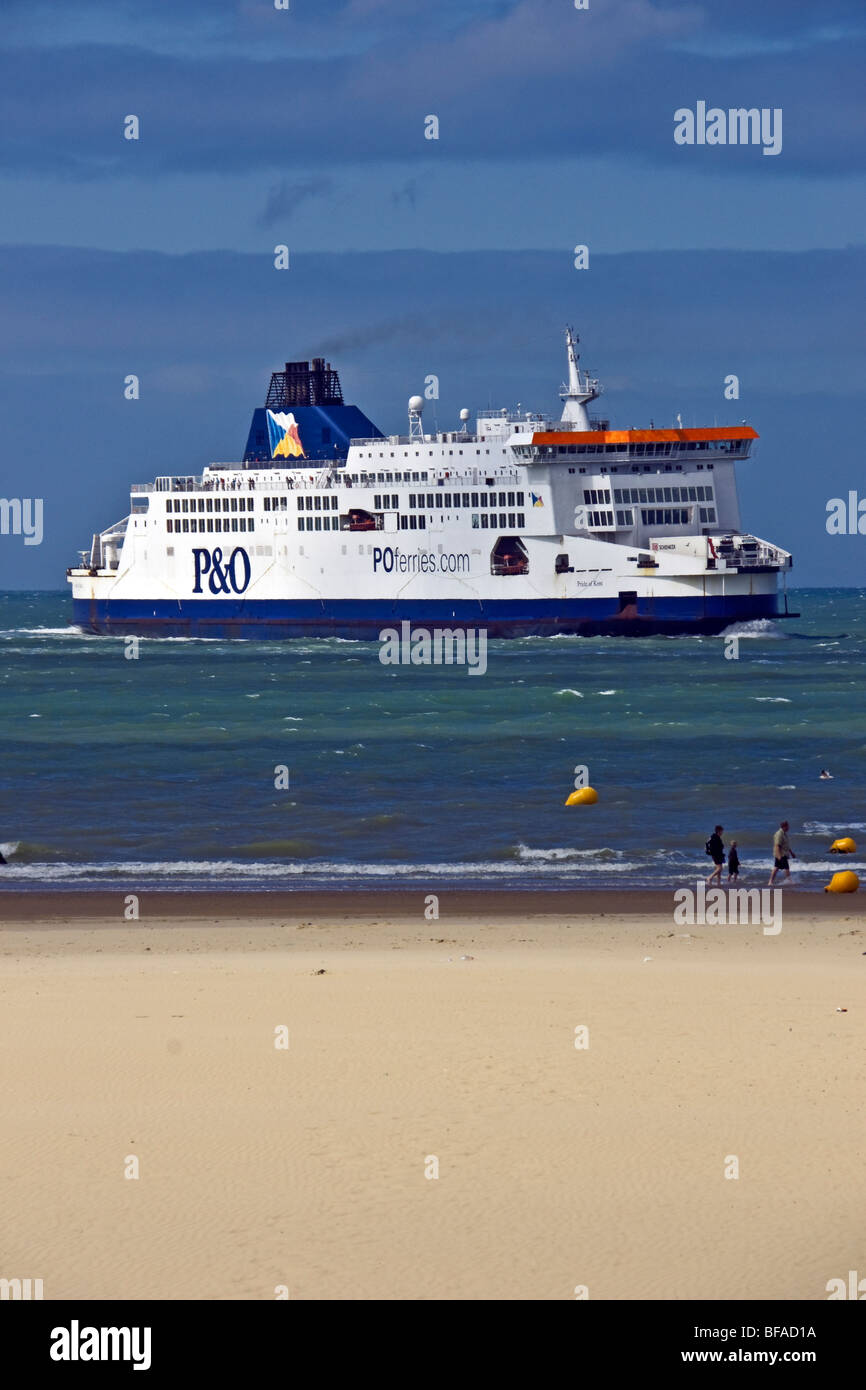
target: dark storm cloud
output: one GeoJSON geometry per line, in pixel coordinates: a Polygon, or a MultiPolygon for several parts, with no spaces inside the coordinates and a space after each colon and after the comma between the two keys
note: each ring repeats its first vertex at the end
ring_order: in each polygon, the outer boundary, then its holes
{"type": "Polygon", "coordinates": [[[132,44],[155,52],[195,55],[264,50],[287,39],[295,52],[361,50],[397,37],[417,43],[434,34],[441,34],[466,27],[484,18],[500,17],[516,7],[522,0],[369,0],[291,0],[288,10],[276,11],[272,0],[155,0],[77,0],[73,6],[59,0],[3,0],[5,42],[55,48],[98,35],[106,44],[132,44]]]}
{"type": "MultiPolygon", "coordinates": [[[[299,51],[300,28],[270,31],[264,47],[222,53],[206,25],[221,27],[205,5],[184,16],[193,37],[198,24],[206,37],[195,51],[158,51],[138,43],[73,42],[9,47],[0,58],[0,166],[8,171],[50,172],[83,179],[164,172],[242,172],[348,162],[451,158],[491,160],[614,154],[645,162],[769,177],[771,170],[823,172],[862,169],[866,152],[866,119],[860,95],[864,54],[862,9],[839,4],[789,13],[782,5],[709,7],[616,0],[580,13],[560,0],[520,0],[513,4],[465,8],[376,0],[336,3],[302,13],[307,36],[320,35],[316,57],[299,51]],[[684,148],[673,145],[673,111],[702,99],[722,107],[782,107],[785,141],[781,159],[765,159],[758,148],[684,148]],[[122,139],[122,118],[132,112],[141,118],[141,141],[122,139]],[[428,113],[441,119],[440,141],[425,141],[422,122],[428,113]]],[[[149,6],[137,32],[145,37],[162,7],[149,6]]],[[[236,24],[248,13],[241,3],[231,13],[236,24]]],[[[262,6],[254,5],[250,27],[262,19],[262,6]]]]}

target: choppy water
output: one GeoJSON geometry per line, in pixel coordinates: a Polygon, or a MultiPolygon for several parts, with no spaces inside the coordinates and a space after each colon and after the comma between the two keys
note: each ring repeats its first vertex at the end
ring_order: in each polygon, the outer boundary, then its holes
{"type": "Polygon", "coordinates": [[[87,637],[70,627],[67,595],[10,593],[0,596],[0,844],[10,863],[0,871],[0,887],[236,888],[430,886],[551,888],[667,886],[710,870],[703,844],[717,821],[739,842],[745,884],[765,883],[773,829],[787,817],[803,886],[819,887],[840,863],[825,853],[833,837],[850,832],[864,847],[840,866],[866,872],[866,590],[800,590],[792,596],[803,617],[784,623],[739,625],[739,660],[724,659],[725,638],[537,638],[489,643],[487,674],[477,677],[458,667],[393,667],[380,665],[377,644],[332,640],[271,643],[142,639],[139,660],[125,660],[123,639],[87,637]],[[565,809],[577,764],[586,764],[600,798],[597,806],[565,809]],[[289,767],[290,789],[274,789],[276,766],[289,767]],[[833,781],[818,780],[820,767],[831,769],[833,781]]]}

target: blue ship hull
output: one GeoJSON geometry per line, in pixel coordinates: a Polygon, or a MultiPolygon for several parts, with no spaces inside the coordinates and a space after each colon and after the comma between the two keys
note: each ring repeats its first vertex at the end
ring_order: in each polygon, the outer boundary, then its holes
{"type": "Polygon", "coordinates": [[[402,601],[364,600],[319,601],[219,599],[172,601],[122,600],[73,600],[74,623],[95,634],[247,639],[252,640],[320,637],[377,640],[382,629],[408,621],[414,627],[484,628],[490,638],[562,635],[611,635],[718,634],[733,622],[797,616],[780,607],[780,595],[772,594],[644,600],[620,614],[615,598],[473,602],[448,600],[402,601]]]}

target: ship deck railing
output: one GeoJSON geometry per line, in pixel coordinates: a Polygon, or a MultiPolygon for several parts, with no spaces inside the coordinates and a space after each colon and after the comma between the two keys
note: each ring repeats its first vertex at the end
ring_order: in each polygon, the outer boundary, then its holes
{"type": "Polygon", "coordinates": [[[492,465],[487,467],[483,465],[458,468],[441,466],[410,470],[427,475],[417,479],[395,478],[395,472],[407,473],[409,469],[391,469],[367,473],[349,472],[343,469],[327,469],[315,474],[302,474],[298,471],[269,470],[254,472],[235,465],[236,470],[229,478],[217,473],[194,477],[188,476],[131,485],[130,493],[133,497],[155,493],[175,494],[179,493],[250,492],[267,494],[297,491],[327,491],[332,489],[353,487],[370,489],[395,486],[409,487],[419,490],[435,487],[477,487],[481,481],[489,478],[505,482],[525,478],[524,471],[513,465],[492,465]]]}
{"type": "Polygon", "coordinates": [[[432,435],[399,435],[369,438],[352,438],[349,442],[352,448],[380,449],[384,446],[399,446],[408,447],[429,444],[476,444],[490,438],[490,436],[482,436],[456,431],[454,432],[442,432],[432,435]]]}
{"type": "Polygon", "coordinates": [[[530,433],[554,429],[562,423],[543,416],[509,415],[491,416],[491,423],[512,426],[507,433],[502,429],[481,433],[458,430],[454,431],[440,431],[430,434],[379,436],[371,438],[350,438],[350,447],[382,450],[387,445],[408,447],[429,444],[443,444],[476,445],[481,443],[500,442],[515,433],[530,433]]]}
{"type": "Polygon", "coordinates": [[[381,451],[381,446],[404,447],[431,445],[474,445],[506,442],[515,433],[531,433],[542,428],[546,430],[552,428],[551,423],[536,423],[530,424],[525,422],[526,428],[522,430],[501,431],[494,433],[482,434],[451,432],[420,436],[393,436],[375,439],[350,439],[350,447],[355,448],[381,451]]]}

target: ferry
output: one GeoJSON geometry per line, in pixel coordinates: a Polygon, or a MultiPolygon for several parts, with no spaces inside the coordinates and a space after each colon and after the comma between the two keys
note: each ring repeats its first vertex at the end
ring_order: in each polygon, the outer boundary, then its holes
{"type": "Polygon", "coordinates": [[[425,430],[423,396],[409,398],[407,434],[384,435],[358,407],[344,403],[338,372],[322,358],[290,363],[272,375],[264,405],[255,409],[241,462],[213,462],[197,474],[160,477],[131,487],[129,516],[100,532],[69,571],[75,624],[90,633],[251,639],[305,637],[375,638],[398,622],[485,630],[489,636],[717,634],[733,623],[789,617],[784,581],[793,561],[789,552],[741,529],[734,465],[748,458],[757,432],[747,424],[694,428],[615,429],[586,409],[602,392],[599,380],[581,367],[576,334],[566,330],[568,377],[560,391],[561,417],[502,409],[479,414],[471,431],[469,409],[461,409],[456,430],[425,430]]]}

